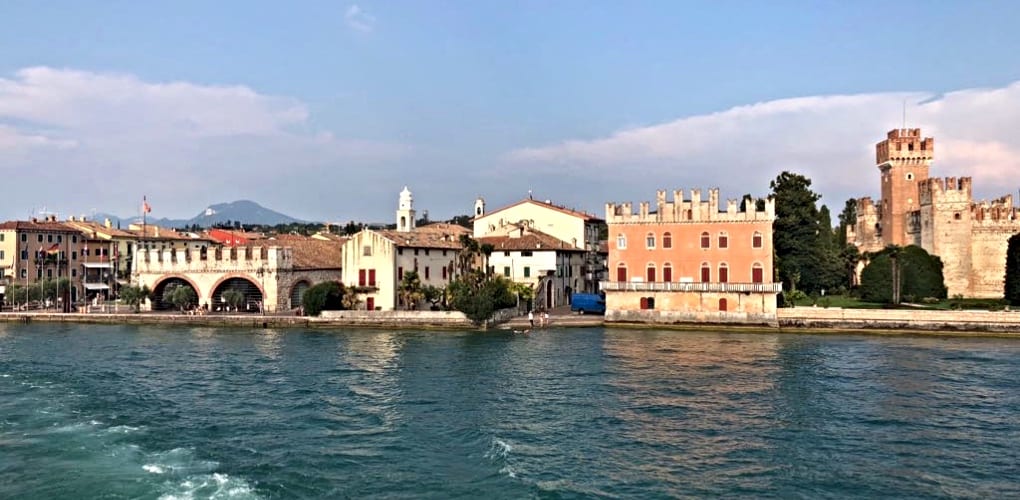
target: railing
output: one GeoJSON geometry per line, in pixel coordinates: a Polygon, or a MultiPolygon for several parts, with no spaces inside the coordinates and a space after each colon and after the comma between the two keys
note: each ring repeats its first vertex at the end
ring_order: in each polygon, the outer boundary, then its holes
{"type": "Polygon", "coordinates": [[[778,293],[782,291],[782,283],[720,283],[716,282],[706,283],[674,282],[635,282],[601,281],[600,286],[602,291],[650,291],[673,292],[742,292],[765,293],[778,293]]]}

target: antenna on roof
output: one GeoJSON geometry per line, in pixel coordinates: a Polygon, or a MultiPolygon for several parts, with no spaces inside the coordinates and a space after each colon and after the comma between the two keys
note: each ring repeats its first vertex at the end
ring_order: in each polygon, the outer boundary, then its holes
{"type": "Polygon", "coordinates": [[[533,200],[532,191],[530,188],[528,191],[528,198],[533,200]]]}

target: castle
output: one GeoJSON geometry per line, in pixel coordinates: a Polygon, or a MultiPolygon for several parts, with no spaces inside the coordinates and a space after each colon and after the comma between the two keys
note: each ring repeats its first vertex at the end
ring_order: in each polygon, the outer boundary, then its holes
{"type": "Polygon", "coordinates": [[[895,129],[887,133],[887,138],[876,145],[876,163],[881,173],[881,200],[877,205],[870,197],[858,198],[856,205],[856,224],[847,234],[848,242],[855,244],[862,253],[880,251],[888,245],[916,245],[941,258],[944,265],[944,278],[950,296],[961,295],[966,297],[999,298],[1003,296],[1005,259],[1008,238],[1020,231],[1020,209],[1014,206],[1012,195],[1005,195],[993,201],[973,202],[971,177],[929,178],[929,170],[934,157],[934,138],[922,138],[920,128],[909,129],[895,129]]]}

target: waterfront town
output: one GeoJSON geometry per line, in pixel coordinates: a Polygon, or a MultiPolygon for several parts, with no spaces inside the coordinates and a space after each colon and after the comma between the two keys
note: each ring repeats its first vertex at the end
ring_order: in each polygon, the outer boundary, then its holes
{"type": "MultiPolygon", "coordinates": [[[[354,295],[341,308],[371,312],[449,308],[446,290],[477,268],[518,287],[517,313],[565,308],[576,294],[597,295],[608,322],[775,325],[783,291],[791,292],[808,277],[785,278],[776,265],[775,225],[782,201],[775,196],[726,200],[718,189],[656,190],[654,201],[606,203],[604,214],[592,214],[528,196],[508,206],[489,208],[481,195],[475,200],[469,224],[421,221],[410,189],[405,186],[397,195],[394,223],[384,228],[364,228],[352,234],[339,234],[329,225],[312,235],[276,234],[221,228],[188,231],[145,224],[144,215],[151,208],[144,202],[143,220],[123,228],[86,218],[49,216],[0,223],[0,287],[5,311],[49,310],[80,313],[116,310],[125,289],[145,290],[136,308],[149,311],[179,310],[187,314],[246,313],[301,316],[306,293],[320,283],[338,282],[354,295]],[[181,301],[171,296],[179,289],[190,290],[181,301]]],[[[867,263],[888,248],[916,247],[940,259],[943,284],[916,301],[947,297],[1002,299],[1008,239],[1020,231],[1019,211],[1010,194],[989,202],[972,200],[971,178],[940,178],[929,175],[935,156],[935,139],[922,136],[920,129],[893,129],[875,147],[879,200],[866,196],[849,202],[840,233],[861,256],[852,260],[848,286],[858,285],[867,263]]],[[[747,186],[748,192],[761,191],[761,186],[747,186]]]]}

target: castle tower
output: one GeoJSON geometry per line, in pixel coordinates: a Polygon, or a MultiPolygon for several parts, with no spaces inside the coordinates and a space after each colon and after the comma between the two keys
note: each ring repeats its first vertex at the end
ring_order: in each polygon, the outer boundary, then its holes
{"type": "Polygon", "coordinates": [[[483,198],[479,196],[475,201],[474,210],[474,217],[482,217],[485,213],[485,202],[483,198]]]}
{"type": "Polygon", "coordinates": [[[918,184],[929,177],[929,169],[934,156],[934,138],[921,138],[920,128],[913,129],[895,129],[888,132],[887,139],[876,144],[876,163],[881,172],[881,237],[884,245],[907,245],[913,243],[913,238],[908,235],[910,214],[919,210],[920,205],[918,184]]]}
{"type": "Polygon", "coordinates": [[[415,211],[413,208],[413,196],[406,185],[399,195],[398,209],[396,212],[396,223],[398,231],[408,232],[414,229],[415,225],[415,211]]]}

